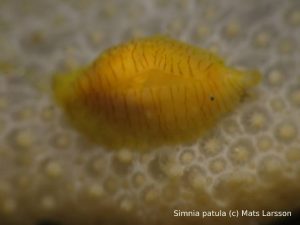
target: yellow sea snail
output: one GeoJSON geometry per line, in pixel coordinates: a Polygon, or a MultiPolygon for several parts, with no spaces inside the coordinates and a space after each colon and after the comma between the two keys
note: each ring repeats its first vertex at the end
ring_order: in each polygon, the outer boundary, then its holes
{"type": "Polygon", "coordinates": [[[239,103],[246,90],[258,83],[261,75],[255,71],[242,71],[227,67],[219,57],[203,49],[189,45],[167,37],[155,36],[133,40],[127,43],[108,49],[91,64],[84,68],[67,74],[55,75],[53,85],[55,98],[67,114],[72,124],[92,140],[105,146],[114,149],[124,148],[143,149],[158,146],[182,143],[193,140],[214,125],[221,116],[230,111],[239,103]]]}

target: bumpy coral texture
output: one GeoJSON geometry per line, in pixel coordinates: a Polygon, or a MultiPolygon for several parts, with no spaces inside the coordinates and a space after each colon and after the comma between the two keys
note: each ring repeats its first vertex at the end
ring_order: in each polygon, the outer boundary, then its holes
{"type": "Polygon", "coordinates": [[[193,0],[113,1],[79,0],[67,1],[1,0],[0,5],[0,206],[0,224],[36,224],[42,221],[55,222],[63,224],[163,224],[255,224],[275,218],[242,217],[238,220],[222,217],[201,218],[195,217],[173,217],[173,209],[186,210],[239,209],[292,210],[300,207],[300,124],[299,120],[300,110],[299,38],[300,34],[300,6],[298,1],[260,0],[247,1],[229,0],[193,0]],[[138,37],[163,33],[180,40],[209,49],[226,59],[233,67],[258,68],[263,74],[262,84],[231,114],[223,119],[209,133],[190,144],[158,149],[143,153],[126,148],[114,152],[88,141],[68,124],[64,114],[51,97],[51,78],[54,73],[67,71],[86,65],[105,49],[118,43],[138,37]]]}

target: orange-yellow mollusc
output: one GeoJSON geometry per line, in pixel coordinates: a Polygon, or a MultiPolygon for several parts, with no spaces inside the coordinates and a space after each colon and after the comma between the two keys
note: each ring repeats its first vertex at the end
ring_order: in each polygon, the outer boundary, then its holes
{"type": "Polygon", "coordinates": [[[206,50],[186,44],[167,37],[151,37],[133,40],[109,49],[102,54],[90,65],[85,68],[66,74],[55,75],[53,86],[56,100],[64,109],[72,124],[93,141],[114,149],[123,148],[143,149],[168,144],[176,144],[194,140],[214,125],[222,115],[233,110],[247,90],[258,83],[260,79],[260,73],[253,71],[243,71],[228,67],[224,63],[219,57],[206,50]]]}

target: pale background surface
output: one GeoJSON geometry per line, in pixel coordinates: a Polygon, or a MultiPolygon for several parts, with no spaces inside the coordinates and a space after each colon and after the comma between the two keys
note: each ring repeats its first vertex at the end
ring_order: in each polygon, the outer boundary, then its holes
{"type": "Polygon", "coordinates": [[[217,224],[257,224],[265,218],[250,217],[233,220],[217,217],[203,220],[199,218],[174,218],[171,211],[176,208],[181,210],[238,209],[292,210],[300,207],[300,50],[300,2],[296,0],[239,0],[181,0],[171,1],[163,0],[145,1],[49,0],[38,1],[32,0],[1,0],[0,6],[0,224],[34,224],[43,220],[57,221],[63,224],[147,224],[217,224]],[[54,73],[68,70],[89,63],[103,50],[115,44],[137,37],[153,34],[167,34],[175,38],[216,51],[230,64],[262,70],[263,81],[253,98],[248,100],[232,114],[226,118],[209,134],[190,146],[157,150],[144,154],[125,150],[114,152],[89,144],[73,129],[68,126],[61,111],[51,99],[51,78],[54,73]]]}

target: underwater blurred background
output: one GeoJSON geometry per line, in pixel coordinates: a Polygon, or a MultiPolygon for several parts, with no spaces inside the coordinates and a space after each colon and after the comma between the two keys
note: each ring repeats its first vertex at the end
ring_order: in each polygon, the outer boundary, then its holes
{"type": "Polygon", "coordinates": [[[300,209],[300,52],[300,0],[222,0],[134,0],[130,1],[114,0],[108,1],[100,0],[0,0],[0,224],[6,225],[13,224],[31,225],[36,224],[86,224],[261,224],[279,220],[274,217],[240,217],[234,220],[227,217],[173,217],[173,210],[229,210],[234,209],[295,211],[300,209]],[[115,152],[89,143],[67,123],[63,114],[52,99],[51,80],[53,74],[70,70],[88,64],[107,48],[135,37],[142,37],[154,34],[164,34],[218,53],[228,64],[241,67],[259,69],[263,75],[263,79],[255,94],[249,98],[231,114],[220,122],[216,128],[193,144],[155,149],[147,154],[125,149],[115,152]]]}

